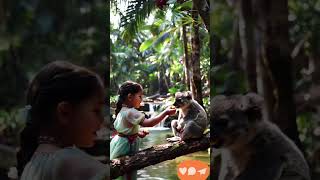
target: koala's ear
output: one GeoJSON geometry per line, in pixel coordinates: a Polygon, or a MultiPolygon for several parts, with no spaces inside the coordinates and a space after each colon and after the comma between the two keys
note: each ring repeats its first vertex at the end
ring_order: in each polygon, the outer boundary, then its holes
{"type": "Polygon", "coordinates": [[[236,103],[236,107],[237,106],[239,110],[243,111],[247,111],[249,109],[258,107],[258,108],[262,106],[263,100],[264,99],[260,96],[254,93],[249,93],[245,95],[237,95],[235,96],[238,101],[240,102],[236,103]]]}
{"type": "Polygon", "coordinates": [[[191,91],[187,91],[185,94],[187,98],[192,99],[192,92],[191,91]]]}
{"type": "Polygon", "coordinates": [[[249,107],[261,107],[264,101],[263,97],[255,93],[249,93],[245,95],[247,97],[249,105],[251,106],[249,107]]]}

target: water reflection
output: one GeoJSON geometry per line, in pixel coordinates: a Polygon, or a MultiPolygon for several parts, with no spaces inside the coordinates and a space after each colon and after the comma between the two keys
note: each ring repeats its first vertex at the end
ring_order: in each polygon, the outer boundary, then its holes
{"type": "MultiPolygon", "coordinates": [[[[209,163],[210,159],[209,156],[208,151],[200,151],[195,153],[194,153],[183,156],[181,156],[173,160],[164,161],[164,162],[144,168],[145,169],[138,170],[138,180],[174,180],[178,179],[176,169],[178,165],[178,164],[185,160],[199,160],[204,162],[209,163]]],[[[150,134],[144,138],[143,139],[140,146],[140,150],[151,147],[151,146],[161,144],[167,143],[166,139],[167,137],[172,135],[171,129],[167,128],[147,128],[150,132],[150,134]]]]}

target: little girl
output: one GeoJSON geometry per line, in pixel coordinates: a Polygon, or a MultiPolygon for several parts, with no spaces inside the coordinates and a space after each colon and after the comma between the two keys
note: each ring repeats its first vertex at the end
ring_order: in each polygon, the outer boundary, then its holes
{"type": "MultiPolygon", "coordinates": [[[[139,142],[138,137],[143,138],[149,133],[144,131],[139,131],[139,125],[146,127],[151,127],[157,124],[166,118],[167,115],[173,115],[176,113],[176,109],[169,108],[164,111],[155,117],[146,119],[144,114],[134,108],[139,108],[142,101],[143,89],[141,85],[137,83],[131,81],[127,81],[121,85],[118,91],[119,96],[116,109],[116,113],[117,117],[114,123],[114,127],[117,131],[117,135],[111,140],[110,147],[110,159],[114,159],[122,156],[135,153],[139,150],[139,142]]],[[[135,180],[137,174],[136,170],[124,175],[124,176],[118,178],[118,179],[135,180]]]]}
{"type": "Polygon", "coordinates": [[[21,133],[21,148],[17,155],[18,165],[18,173],[21,180],[87,180],[110,179],[109,171],[109,166],[101,163],[76,147],[89,147],[93,145],[96,137],[96,132],[100,127],[103,120],[102,110],[104,106],[104,87],[102,82],[98,75],[82,67],[77,66],[67,62],[60,61],[56,61],[45,66],[34,78],[29,87],[27,95],[27,102],[29,109],[26,126],[21,133]]]}

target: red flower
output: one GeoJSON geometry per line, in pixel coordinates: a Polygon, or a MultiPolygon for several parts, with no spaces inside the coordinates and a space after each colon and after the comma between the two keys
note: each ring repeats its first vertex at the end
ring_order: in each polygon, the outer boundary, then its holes
{"type": "Polygon", "coordinates": [[[167,5],[167,0],[156,0],[156,4],[158,8],[163,9],[164,6],[167,5]]]}

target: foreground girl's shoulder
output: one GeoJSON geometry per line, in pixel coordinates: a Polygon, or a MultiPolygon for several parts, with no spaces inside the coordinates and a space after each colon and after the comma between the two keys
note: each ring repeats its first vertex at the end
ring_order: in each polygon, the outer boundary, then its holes
{"type": "Polygon", "coordinates": [[[55,160],[57,163],[57,167],[56,171],[59,177],[63,177],[64,179],[68,179],[72,180],[75,179],[82,180],[86,180],[93,179],[91,180],[106,179],[110,179],[110,172],[109,165],[100,163],[100,162],[96,160],[92,157],[81,150],[75,147],[70,147],[57,151],[55,154],[55,160]]]}

